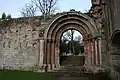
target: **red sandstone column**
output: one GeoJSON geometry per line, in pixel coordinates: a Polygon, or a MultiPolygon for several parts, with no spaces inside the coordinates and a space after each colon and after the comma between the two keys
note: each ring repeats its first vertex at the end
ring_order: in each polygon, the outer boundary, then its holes
{"type": "Polygon", "coordinates": [[[86,60],[87,56],[87,45],[85,39],[83,40],[84,44],[84,51],[85,61],[84,66],[86,67],[87,58],[86,60]]]}
{"type": "Polygon", "coordinates": [[[97,40],[97,59],[98,57],[97,62],[98,60],[97,64],[100,65],[100,58],[99,47],[99,40],[97,40]]]}
{"type": "Polygon", "coordinates": [[[55,44],[54,41],[56,41],[52,39],[51,44],[51,68],[54,69],[55,65],[55,57],[54,44],[55,44]]]}
{"type": "Polygon", "coordinates": [[[51,60],[51,56],[50,58],[51,54],[50,50],[51,48],[50,49],[51,45],[50,47],[51,43],[50,45],[50,39],[48,39],[47,42],[47,52],[46,50],[47,54],[46,52],[47,56],[47,66],[48,72],[51,68],[51,64],[50,66],[51,60]]]}
{"type": "Polygon", "coordinates": [[[96,66],[98,62],[97,53],[98,55],[97,45],[97,41],[95,39],[95,52],[96,56],[95,54],[96,60],[96,66]]]}
{"type": "Polygon", "coordinates": [[[92,66],[94,63],[94,59],[93,46],[93,42],[94,41],[90,40],[90,50],[91,58],[91,62],[92,66]]]}
{"type": "Polygon", "coordinates": [[[92,39],[92,48],[93,60],[93,64],[96,65],[95,61],[96,63],[96,59],[95,55],[96,57],[95,52],[95,41],[96,40],[92,39]]]}
{"type": "Polygon", "coordinates": [[[94,63],[96,66],[96,52],[95,43],[95,39],[93,39],[93,49],[94,59],[94,63]]]}
{"type": "Polygon", "coordinates": [[[55,55],[55,65],[57,69],[60,65],[59,62],[59,40],[56,40],[55,43],[55,47],[54,45],[55,50],[54,54],[55,53],[54,57],[55,55]]]}
{"type": "Polygon", "coordinates": [[[45,40],[44,43],[44,58],[43,62],[46,67],[47,61],[47,53],[46,55],[47,51],[47,40],[45,40]]]}
{"type": "Polygon", "coordinates": [[[86,46],[85,44],[86,48],[86,52],[85,50],[86,54],[85,52],[86,57],[85,62],[85,66],[86,68],[90,68],[92,63],[91,62],[91,50],[90,41],[88,40],[84,42],[86,42],[86,46]]]}
{"type": "Polygon", "coordinates": [[[88,67],[90,67],[92,64],[92,58],[91,47],[91,43],[89,39],[88,41],[88,65],[89,63],[88,67]]]}
{"type": "Polygon", "coordinates": [[[96,60],[96,65],[100,65],[100,61],[99,58],[100,60],[99,51],[99,40],[97,40],[99,39],[95,40],[95,48],[96,60]]]}
{"type": "Polygon", "coordinates": [[[84,48],[85,60],[85,65],[84,63],[85,68],[88,68],[89,62],[90,62],[89,57],[89,44],[87,36],[87,34],[85,34],[84,37],[84,48]]]}
{"type": "Polygon", "coordinates": [[[91,47],[92,49],[91,45],[91,41],[89,39],[88,41],[88,45],[89,43],[88,48],[88,55],[90,59],[91,65],[92,63],[92,58],[91,47]]]}
{"type": "Polygon", "coordinates": [[[90,61],[91,65],[93,65],[93,57],[92,46],[92,42],[93,41],[89,40],[89,55],[90,59],[91,63],[90,61]]]}

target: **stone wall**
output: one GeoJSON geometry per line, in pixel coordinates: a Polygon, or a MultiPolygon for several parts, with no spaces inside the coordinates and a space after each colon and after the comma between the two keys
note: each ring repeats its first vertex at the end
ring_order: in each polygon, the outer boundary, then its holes
{"type": "MultiPolygon", "coordinates": [[[[118,41],[113,41],[115,38],[117,36],[115,35],[119,33],[115,32],[120,30],[119,24],[120,26],[119,18],[120,20],[120,14],[119,16],[120,10],[120,0],[105,0],[106,2],[107,9],[106,13],[108,13],[106,16],[107,19],[106,20],[107,23],[106,24],[108,28],[109,29],[104,30],[108,33],[105,34],[108,36],[106,40],[108,41],[107,49],[108,47],[107,51],[106,49],[108,56],[107,55],[108,66],[110,70],[111,74],[110,76],[114,79],[112,80],[120,80],[120,67],[118,67],[120,63],[119,61],[120,61],[119,57],[120,58],[119,48],[117,47],[118,45],[119,47],[119,38],[116,39],[118,41]],[[112,43],[115,42],[114,44],[112,43]],[[116,43],[117,45],[116,47],[116,43]],[[117,64],[117,68],[116,66],[117,64]]],[[[118,36],[120,36],[120,35],[117,35],[118,36]]]]}
{"type": "MultiPolygon", "coordinates": [[[[102,16],[100,16],[100,17],[102,21],[99,23],[103,23],[101,25],[101,29],[100,33],[101,31],[102,43],[104,44],[101,44],[101,48],[102,48],[101,50],[105,52],[100,52],[103,54],[102,57],[103,62],[102,65],[103,66],[108,69],[110,70],[110,75],[112,79],[113,77],[113,80],[120,80],[120,66],[119,68],[120,62],[120,55],[119,50],[120,48],[116,47],[116,44],[118,46],[120,46],[119,43],[120,45],[119,40],[119,38],[116,39],[118,40],[114,42],[116,42],[115,45],[112,44],[113,40],[116,36],[115,37],[115,32],[117,35],[117,32],[120,32],[120,22],[119,18],[120,20],[120,14],[119,16],[120,10],[120,0],[92,0],[92,8],[90,9],[94,9],[91,11],[98,11],[98,10],[101,5],[102,12],[102,16]],[[93,7],[95,6],[99,7],[97,8],[93,7]]],[[[98,18],[98,14],[99,15],[101,11],[99,9],[99,12],[95,14],[95,12],[91,12],[94,13],[92,17],[95,17],[93,18],[97,20],[95,21],[97,21],[101,20],[98,18]]],[[[118,36],[120,36],[119,34],[118,36]]]]}
{"type": "Polygon", "coordinates": [[[120,30],[120,26],[119,28],[120,24],[119,20],[120,18],[120,14],[119,16],[120,10],[120,0],[109,0],[111,7],[111,15],[112,19],[111,17],[112,21],[112,22],[114,30],[120,30]]]}
{"type": "MultiPolygon", "coordinates": [[[[45,53],[45,56],[44,59],[49,62],[44,63],[49,65],[51,54],[46,53],[43,52],[47,50],[46,45],[49,49],[51,48],[49,48],[51,44],[47,45],[43,43],[48,40],[47,34],[45,34],[44,35],[45,30],[47,32],[49,26],[51,30],[49,33],[51,34],[54,30],[52,30],[52,29],[56,29],[55,33],[57,30],[54,26],[58,27],[56,26],[60,24],[59,20],[55,20],[59,18],[62,23],[63,14],[64,15],[67,16],[68,19],[70,19],[67,15],[77,14],[78,17],[79,12],[81,17],[81,18],[85,15],[81,16],[81,12],[72,11],[68,12],[67,12],[59,13],[53,16],[45,21],[43,19],[40,21],[39,22],[40,18],[38,20],[37,18],[33,19],[26,18],[14,19],[7,22],[7,24],[0,25],[0,45],[1,43],[0,50],[0,66],[10,66],[15,69],[22,67],[26,68],[31,67],[36,65],[40,66],[38,65],[44,64],[43,61],[43,57],[45,53]],[[51,27],[50,26],[50,25],[52,26],[54,27],[53,28],[51,27]],[[47,54],[48,60],[46,57],[47,54]],[[51,24],[52,22],[52,25],[51,24]],[[45,35],[47,36],[44,36],[45,35]]],[[[103,18],[101,18],[102,16],[102,6],[97,4],[98,5],[94,6],[91,14],[92,14],[92,18],[94,18],[94,20],[92,19],[88,18],[88,22],[90,19],[90,22],[93,20],[92,24],[90,23],[91,24],[92,28],[94,25],[94,30],[95,28],[96,32],[100,32],[100,34],[102,33],[102,28],[101,30],[102,24],[102,22],[101,22],[103,18]],[[99,12],[100,10],[100,14],[99,12]],[[95,22],[93,21],[95,20],[95,22]]],[[[98,61],[100,61],[100,63],[99,63],[96,61],[95,63],[102,65],[101,62],[102,61],[104,62],[101,57],[105,52],[106,51],[101,49],[103,48],[101,48],[103,40],[101,40],[101,35],[97,36],[93,36],[96,38],[100,38],[99,41],[100,39],[99,43],[97,42],[95,43],[100,45],[95,45],[100,47],[96,49],[96,53],[97,51],[97,50],[101,53],[97,56],[98,61]],[[100,59],[98,58],[100,55],[100,59]]],[[[82,21],[85,23],[88,23],[86,19],[82,21]]],[[[95,33],[91,27],[91,33],[95,33]]],[[[59,52],[59,50],[57,50],[54,52],[59,52]]],[[[78,19],[80,18],[76,18],[76,15],[75,18],[77,19],[78,19]]],[[[72,22],[75,23],[76,21],[72,22]]],[[[79,25],[83,24],[84,23],[82,23],[79,25]]],[[[74,16],[72,16],[70,17],[74,17],[74,16]]],[[[87,18],[87,16],[84,17],[87,18]]],[[[90,26],[90,25],[88,26],[89,28],[90,26]]],[[[83,28],[79,29],[82,30],[82,29],[83,28]]],[[[86,30],[88,29],[86,28],[85,28],[86,30]]],[[[46,51],[49,52],[49,51],[50,50],[46,51]]],[[[68,24],[67,21],[66,23],[68,24]]],[[[61,30],[63,29],[62,27],[61,30]]],[[[53,35],[49,35],[51,36],[53,35]]],[[[94,62],[93,60],[92,62],[94,62]]],[[[81,20],[83,19],[80,19],[81,20]]],[[[88,32],[89,34],[89,31],[88,32]]],[[[92,50],[91,51],[92,53],[92,50]]]]}
{"type": "Polygon", "coordinates": [[[39,21],[22,20],[11,20],[8,24],[4,26],[5,25],[1,25],[0,36],[0,64],[1,67],[4,66],[14,67],[14,69],[20,67],[30,67],[36,65],[37,61],[38,46],[39,42],[38,44],[39,35],[39,31],[41,27],[39,26],[37,22],[39,21]],[[35,22],[37,23],[34,23],[35,22]]]}

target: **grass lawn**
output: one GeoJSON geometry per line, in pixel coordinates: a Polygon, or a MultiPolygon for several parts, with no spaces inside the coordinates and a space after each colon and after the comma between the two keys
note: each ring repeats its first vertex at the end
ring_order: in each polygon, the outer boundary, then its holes
{"type": "Polygon", "coordinates": [[[40,73],[28,71],[19,71],[5,70],[0,70],[0,80],[54,80],[54,75],[53,77],[52,73],[40,73]]]}

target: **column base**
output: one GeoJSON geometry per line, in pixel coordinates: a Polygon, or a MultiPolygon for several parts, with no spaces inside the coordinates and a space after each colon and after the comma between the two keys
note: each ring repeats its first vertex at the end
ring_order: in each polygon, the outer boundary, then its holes
{"type": "Polygon", "coordinates": [[[51,64],[47,64],[47,70],[48,72],[51,71],[51,64]]]}
{"type": "Polygon", "coordinates": [[[53,71],[55,68],[55,64],[51,64],[52,68],[53,71]]]}
{"type": "Polygon", "coordinates": [[[47,64],[45,67],[45,72],[51,72],[57,70],[59,70],[61,68],[60,64],[47,64]]]}

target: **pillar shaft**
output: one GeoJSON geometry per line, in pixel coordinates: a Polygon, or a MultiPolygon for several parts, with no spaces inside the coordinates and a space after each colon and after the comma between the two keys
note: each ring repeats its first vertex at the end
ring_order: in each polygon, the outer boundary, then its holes
{"type": "Polygon", "coordinates": [[[55,41],[56,40],[52,39],[51,44],[51,66],[53,70],[55,66],[55,41]]]}
{"type": "Polygon", "coordinates": [[[40,50],[39,53],[40,51],[39,56],[40,56],[39,59],[39,65],[42,66],[43,65],[43,61],[44,51],[44,40],[40,40],[40,46],[39,44],[40,48],[39,46],[40,50]]]}

